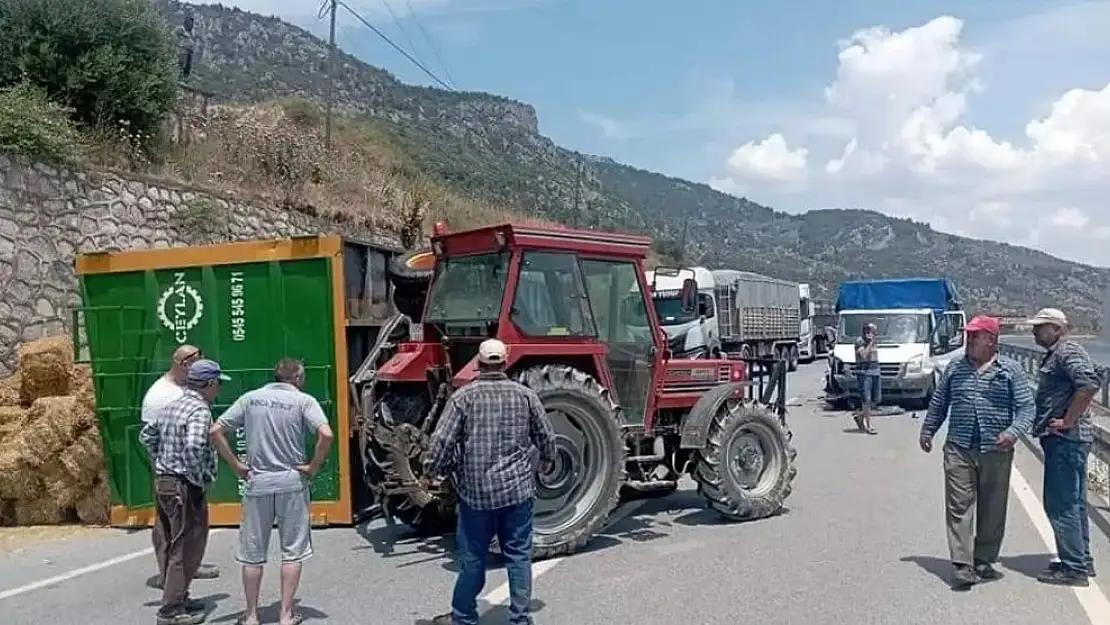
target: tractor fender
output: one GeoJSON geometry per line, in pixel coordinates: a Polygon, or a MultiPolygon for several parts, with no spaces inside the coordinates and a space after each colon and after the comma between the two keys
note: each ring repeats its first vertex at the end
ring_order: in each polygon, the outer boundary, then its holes
{"type": "Polygon", "coordinates": [[[680,428],[681,437],[680,448],[685,449],[703,449],[707,443],[709,429],[714,417],[727,400],[740,395],[745,387],[745,383],[730,383],[717,387],[702,395],[684,419],[680,428]]]}

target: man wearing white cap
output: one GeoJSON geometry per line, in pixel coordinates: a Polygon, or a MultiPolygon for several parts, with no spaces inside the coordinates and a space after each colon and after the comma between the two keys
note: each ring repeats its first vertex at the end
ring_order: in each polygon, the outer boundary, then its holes
{"type": "Polygon", "coordinates": [[[436,625],[478,625],[477,599],[485,584],[487,556],[493,536],[498,537],[509,583],[510,625],[530,625],[532,532],[536,474],[533,447],[538,449],[541,465],[549,471],[556,453],[554,431],[538,396],[533,390],[508,378],[504,371],[507,361],[507,348],[500,340],[488,339],[479,346],[477,378],[450,395],[430,442],[424,469],[425,477],[436,477],[450,469],[459,498],[456,540],[458,574],[451,603],[452,611],[434,618],[436,625]]]}
{"type": "Polygon", "coordinates": [[[1038,579],[1049,584],[1086,587],[1095,572],[1089,545],[1089,521],[1087,513],[1087,460],[1093,436],[1089,406],[1100,385],[1098,371],[1089,355],[1082,346],[1067,337],[1068,322],[1065,314],[1058,309],[1044,308],[1029,320],[1036,343],[1047,351],[1039,366],[1036,400],[1037,416],[1032,434],[1039,436],[1044,455],[1043,501],[1046,514],[1054,531],[1058,557],[1038,579]]]}

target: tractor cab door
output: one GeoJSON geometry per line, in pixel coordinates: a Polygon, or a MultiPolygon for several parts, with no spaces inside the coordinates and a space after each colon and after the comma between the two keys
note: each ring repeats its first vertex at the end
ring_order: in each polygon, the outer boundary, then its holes
{"type": "Polygon", "coordinates": [[[596,323],[599,340],[608,346],[607,364],[614,388],[610,389],[616,397],[629,424],[642,424],[649,410],[653,408],[651,400],[656,372],[656,346],[648,316],[647,305],[648,300],[638,279],[638,267],[633,261],[581,260],[588,295],[596,323]]]}

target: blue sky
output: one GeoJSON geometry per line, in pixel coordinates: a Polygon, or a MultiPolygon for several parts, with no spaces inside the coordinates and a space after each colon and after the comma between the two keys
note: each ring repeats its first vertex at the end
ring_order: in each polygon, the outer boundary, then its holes
{"type": "MultiPolygon", "coordinates": [[[[402,27],[416,45],[416,54],[441,78],[447,74],[429,49],[419,27],[426,29],[460,89],[498,93],[536,106],[542,132],[570,148],[701,182],[792,212],[828,206],[860,205],[931,222],[939,229],[1032,245],[1077,259],[1110,266],[1110,254],[1076,253],[1069,228],[1110,235],[1110,211],[1091,205],[1092,195],[1069,191],[1054,197],[1051,186],[999,192],[1009,178],[1056,180],[1013,169],[1020,155],[1022,162],[1044,161],[1025,129],[1029,121],[1049,116],[1053,102],[1076,87],[1095,93],[1110,84],[1110,1],[1020,0],[881,2],[877,0],[790,1],[528,0],[388,0],[399,20],[392,19],[382,0],[347,0],[400,45],[410,47],[402,27]],[[964,98],[958,112],[896,155],[886,154],[890,141],[877,129],[866,129],[875,91],[882,80],[907,93],[912,106],[942,107],[947,92],[964,98]],[[805,183],[750,165],[751,152],[729,161],[744,143],[761,141],[779,132],[790,150],[805,146],[805,183]],[[905,166],[865,178],[820,173],[854,136],[862,153],[870,136],[873,152],[905,166]],[[986,164],[984,155],[967,151],[955,166],[956,129],[983,131],[990,141],[1017,149],[1007,165],[986,164]],[[874,62],[849,68],[837,58],[844,41],[861,29],[883,27],[872,39],[874,62]],[[851,104],[833,107],[824,92],[844,70],[853,73],[851,104]],[[968,71],[921,71],[922,83],[908,80],[933,61],[956,54],[967,63],[968,71]],[[958,26],[941,23],[898,44],[895,35],[945,16],[956,18],[958,26]],[[967,162],[994,172],[992,188],[966,187],[977,174],[967,162]],[[934,167],[942,151],[952,179],[938,180],[934,167]],[[882,72],[883,54],[905,66],[882,72]],[[957,205],[947,212],[930,208],[940,202],[957,205]],[[912,44],[922,49],[908,56],[898,51],[912,44]]],[[[339,43],[345,49],[411,83],[430,84],[429,78],[341,9],[339,43]]],[[[239,0],[242,8],[279,15],[325,35],[327,25],[315,19],[315,8],[293,0],[239,0]]],[[[1075,132],[1099,134],[1110,160],[1110,92],[1088,106],[1102,122],[1075,132]]],[[[902,107],[883,130],[898,135],[911,108],[902,107]]]]}

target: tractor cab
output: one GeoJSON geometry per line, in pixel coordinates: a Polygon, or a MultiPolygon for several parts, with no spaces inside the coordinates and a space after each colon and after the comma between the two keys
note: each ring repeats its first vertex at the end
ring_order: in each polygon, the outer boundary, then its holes
{"type": "MultiPolygon", "coordinates": [[[[420,530],[447,529],[454,514],[454,492],[451,483],[425,480],[420,459],[450,394],[477,378],[477,346],[487,338],[498,338],[507,345],[506,374],[538,394],[557,435],[557,457],[552,466],[537,474],[533,557],[570,554],[587,544],[623,496],[644,491],[673,491],[684,472],[704,483],[702,490],[711,506],[733,519],[760,518],[779,509],[793,479],[793,454],[783,412],[778,418],[752,395],[743,360],[673,360],[654,309],[644,264],[652,240],[635,235],[506,224],[449,234],[437,224],[429,249],[400,257],[391,269],[394,302],[419,330],[405,339],[389,329],[352,381],[356,397],[361,397],[360,444],[366,481],[389,519],[396,517],[420,530]],[[726,447],[736,456],[737,471],[724,471],[726,447]]],[[[697,285],[690,279],[679,291],[682,308],[696,314],[697,285]]]]}

